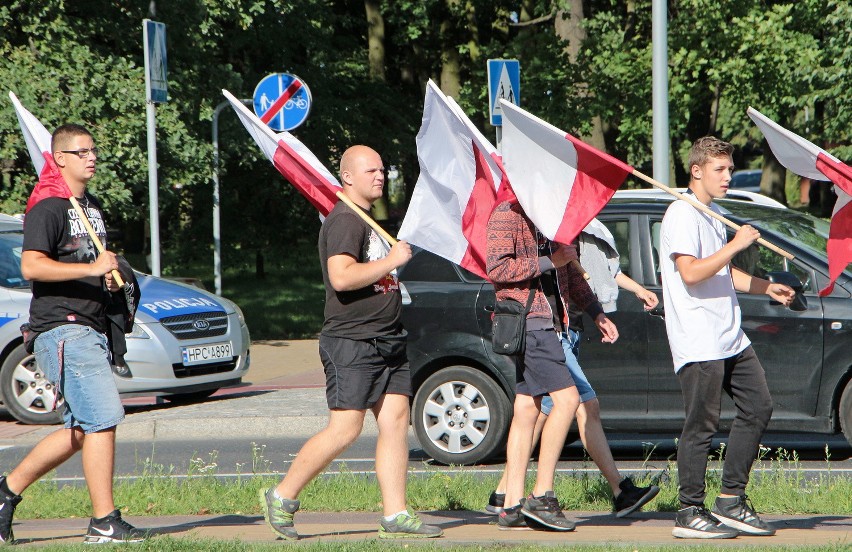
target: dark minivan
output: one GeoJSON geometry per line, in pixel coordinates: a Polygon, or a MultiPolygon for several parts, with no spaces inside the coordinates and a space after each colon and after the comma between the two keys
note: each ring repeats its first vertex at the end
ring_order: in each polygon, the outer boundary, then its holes
{"type": "MultiPolygon", "coordinates": [[[[733,260],[741,268],[760,277],[794,275],[801,285],[802,310],[794,311],[770,302],[769,297],[739,294],[743,315],[742,324],[765,368],[775,407],[769,430],[831,434],[842,432],[852,443],[852,297],[852,272],[843,272],[830,296],[819,298],[818,291],[829,282],[825,249],[829,223],[800,212],[741,201],[721,200],[717,202],[735,223],[758,226],[763,237],[796,256],[792,261],[756,244],[733,260]]],[[[494,354],[491,348],[491,315],[495,299],[491,284],[450,262],[420,249],[400,273],[404,288],[403,321],[409,332],[409,352],[415,396],[412,411],[412,423],[423,450],[441,463],[470,464],[485,460],[504,446],[513,400],[514,368],[507,357],[494,354]]],[[[660,223],[670,201],[667,197],[618,199],[618,194],[597,217],[613,232],[621,258],[621,270],[659,296],[662,306],[647,314],[633,294],[620,292],[618,310],[610,315],[621,333],[617,344],[603,344],[592,322],[587,319],[580,356],[582,367],[598,393],[605,430],[625,432],[679,432],[683,422],[683,405],[666,335],[658,259],[660,223]]],[[[726,431],[733,416],[733,403],[725,396],[721,428],[726,431]]]]}

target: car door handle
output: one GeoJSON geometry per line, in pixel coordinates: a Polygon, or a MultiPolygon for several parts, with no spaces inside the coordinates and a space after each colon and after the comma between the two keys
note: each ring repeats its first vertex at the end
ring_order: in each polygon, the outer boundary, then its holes
{"type": "Polygon", "coordinates": [[[664,307],[663,305],[659,305],[649,311],[648,312],[649,315],[661,318],[665,317],[664,307]]]}
{"type": "Polygon", "coordinates": [[[491,304],[483,306],[483,309],[488,312],[494,312],[494,305],[489,305],[491,304]]]}

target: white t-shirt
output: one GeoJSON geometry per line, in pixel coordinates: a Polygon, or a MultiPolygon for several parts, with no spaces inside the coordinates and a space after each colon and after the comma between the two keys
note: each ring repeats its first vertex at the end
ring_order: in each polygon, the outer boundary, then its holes
{"type": "MultiPolygon", "coordinates": [[[[719,221],[700,211],[685,201],[679,200],[672,203],[667,210],[662,223],[660,242],[660,258],[663,294],[665,303],[665,320],[668,337],[676,373],[687,363],[728,358],[737,354],[749,346],[750,342],[741,329],[741,313],[728,264],[715,275],[697,284],[689,286],[684,283],[674,262],[673,255],[684,254],[700,259],[708,257],[723,247],[727,242],[725,226],[719,221]]],[[[719,208],[712,203],[710,208],[720,214],[719,208]]]]}

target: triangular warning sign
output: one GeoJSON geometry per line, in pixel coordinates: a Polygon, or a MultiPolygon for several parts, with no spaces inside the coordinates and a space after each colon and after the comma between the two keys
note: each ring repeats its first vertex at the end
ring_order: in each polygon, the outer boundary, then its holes
{"type": "Polygon", "coordinates": [[[513,104],[517,105],[516,96],[509,77],[506,64],[502,65],[501,73],[497,87],[496,95],[493,103],[492,116],[502,116],[502,109],[500,105],[500,99],[503,99],[513,104]]]}

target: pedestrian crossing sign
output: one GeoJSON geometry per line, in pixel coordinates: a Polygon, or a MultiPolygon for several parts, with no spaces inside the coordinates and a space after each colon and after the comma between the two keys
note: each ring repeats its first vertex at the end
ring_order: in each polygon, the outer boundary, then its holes
{"type": "Polygon", "coordinates": [[[489,95],[489,107],[490,121],[493,126],[502,126],[502,111],[499,100],[502,99],[520,107],[520,78],[519,61],[514,59],[489,59],[487,63],[487,72],[489,95]]]}

